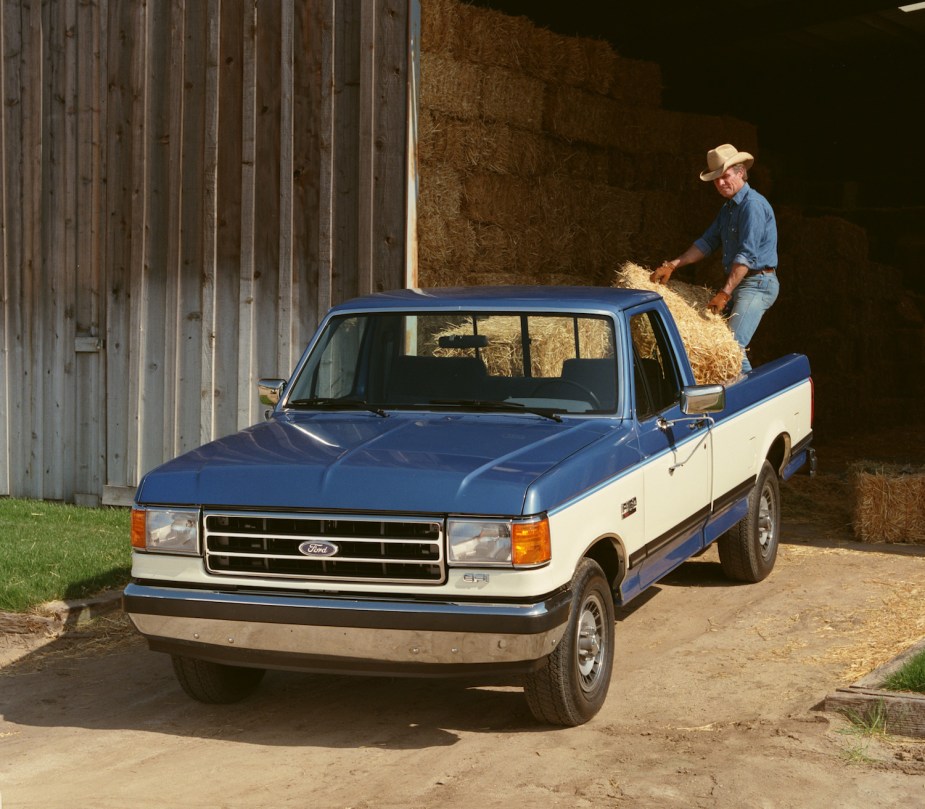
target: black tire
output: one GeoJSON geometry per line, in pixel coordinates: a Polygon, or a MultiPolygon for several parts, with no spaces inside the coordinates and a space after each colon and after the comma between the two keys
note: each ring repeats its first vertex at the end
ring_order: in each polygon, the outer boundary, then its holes
{"type": "Polygon", "coordinates": [[[564,726],[577,726],[590,720],[601,708],[608,692],[613,666],[614,644],[614,614],[613,599],[608,582],[600,566],[593,560],[584,558],[572,578],[572,603],[566,632],[556,649],[545,660],[542,668],[526,676],[524,685],[525,695],[531,711],[539,721],[564,726]]]}
{"type": "Polygon", "coordinates": [[[226,704],[240,701],[254,692],[264,677],[265,670],[257,668],[249,668],[226,665],[180,656],[172,656],[174,672],[179,683],[188,696],[197,701],[209,704],[226,704]]]}
{"type": "Polygon", "coordinates": [[[765,460],[754,487],[749,495],[747,516],[718,540],[718,551],[724,573],[733,580],[755,583],[767,577],[774,568],[778,549],[780,532],[780,491],[777,475],[770,463],[765,460]]]}

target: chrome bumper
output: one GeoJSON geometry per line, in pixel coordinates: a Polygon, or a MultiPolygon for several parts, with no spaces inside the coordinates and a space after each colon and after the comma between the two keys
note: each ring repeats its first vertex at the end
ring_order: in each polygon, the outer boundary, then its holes
{"type": "Polygon", "coordinates": [[[430,602],[309,596],[303,597],[229,593],[129,584],[123,598],[125,610],[153,650],[236,665],[324,672],[445,675],[527,671],[554,650],[564,634],[569,613],[570,593],[563,591],[537,603],[509,604],[430,602]]]}

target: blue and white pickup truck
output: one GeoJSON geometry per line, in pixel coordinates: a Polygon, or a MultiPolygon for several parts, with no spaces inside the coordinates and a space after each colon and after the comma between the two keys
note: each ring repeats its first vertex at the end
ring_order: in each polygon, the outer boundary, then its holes
{"type": "Polygon", "coordinates": [[[133,579],[124,592],[124,607],[153,650],[170,653],[179,682],[189,696],[204,702],[232,702],[253,692],[266,669],[399,675],[456,675],[523,684],[531,711],[540,721],[573,726],[589,720],[602,706],[612,677],[615,605],[624,605],[682,563],[716,541],[723,569],[734,580],[758,582],[774,567],[780,535],[780,480],[814,466],[812,439],[813,392],[807,358],[795,353],[763,366],[730,385],[696,385],[676,324],[658,293],[586,286],[399,290],[356,299],[330,310],[289,379],[260,380],[261,398],[271,405],[266,421],[187,453],[149,472],[138,487],[132,517],[133,579]]]}

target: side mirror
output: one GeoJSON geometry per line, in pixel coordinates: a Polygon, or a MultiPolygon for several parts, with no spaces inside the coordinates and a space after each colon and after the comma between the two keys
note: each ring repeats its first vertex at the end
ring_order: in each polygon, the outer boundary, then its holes
{"type": "Polygon", "coordinates": [[[285,379],[268,378],[258,380],[257,386],[260,402],[265,405],[276,405],[279,401],[285,389],[287,382],[285,379]]]}
{"type": "Polygon", "coordinates": [[[681,410],[686,415],[696,415],[722,412],[725,408],[725,386],[718,384],[711,385],[698,385],[685,387],[681,394],[681,410]]]}

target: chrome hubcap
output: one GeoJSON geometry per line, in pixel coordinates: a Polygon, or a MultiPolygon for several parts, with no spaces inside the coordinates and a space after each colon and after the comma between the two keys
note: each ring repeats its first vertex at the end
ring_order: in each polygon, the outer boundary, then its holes
{"type": "Polygon", "coordinates": [[[775,513],[773,494],[769,488],[764,487],[759,504],[758,519],[758,539],[763,556],[767,554],[773,546],[776,538],[775,513]]]}
{"type": "Polygon", "coordinates": [[[605,651],[604,646],[603,621],[604,611],[603,606],[597,597],[593,595],[588,597],[582,607],[579,622],[579,627],[577,647],[577,662],[582,688],[587,691],[593,688],[600,674],[605,651]]]}

